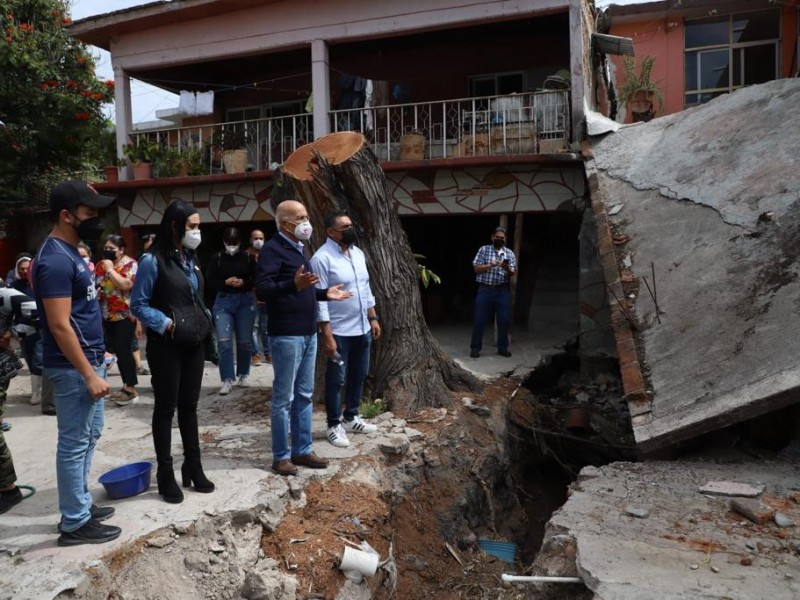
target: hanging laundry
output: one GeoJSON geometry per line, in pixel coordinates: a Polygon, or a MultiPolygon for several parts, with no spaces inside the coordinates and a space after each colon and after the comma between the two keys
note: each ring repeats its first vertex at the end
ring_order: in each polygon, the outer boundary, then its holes
{"type": "Polygon", "coordinates": [[[196,116],[212,115],[214,111],[214,91],[209,91],[205,92],[196,92],[196,116]]]}
{"type": "Polygon", "coordinates": [[[214,98],[214,91],[203,92],[181,91],[180,93],[179,105],[178,110],[181,115],[194,117],[213,114],[214,98]]]}
{"type": "Polygon", "coordinates": [[[191,116],[195,116],[197,110],[196,105],[196,97],[194,92],[181,90],[180,93],[179,105],[178,110],[181,115],[191,116]]]}

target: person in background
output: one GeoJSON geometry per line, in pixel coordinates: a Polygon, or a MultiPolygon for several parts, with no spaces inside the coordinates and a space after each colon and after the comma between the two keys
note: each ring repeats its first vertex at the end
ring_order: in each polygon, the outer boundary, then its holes
{"type": "Polygon", "coordinates": [[[141,259],[131,295],[131,310],[147,329],[147,357],[151,368],[154,402],[152,432],[158,468],[157,475],[158,492],[167,503],[180,503],[185,498],[174,476],[171,442],[172,420],[177,407],[179,429],[183,446],[184,460],[181,469],[183,487],[191,487],[201,493],[212,493],[216,487],[206,476],[202,466],[197,411],[205,360],[204,342],[211,330],[211,317],[206,312],[202,300],[203,279],[195,258],[195,251],[201,242],[200,217],[195,208],[183,201],[175,201],[166,208],[153,247],[141,259]]]}
{"type": "Polygon", "coordinates": [[[91,252],[90,246],[83,241],[80,241],[77,246],[79,254],[89,268],[89,272],[94,276],[95,269],[95,265],[92,261],[91,252]]]}
{"type": "MultiPolygon", "coordinates": [[[[140,321],[136,319],[135,334],[131,347],[136,367],[136,374],[142,376],[150,375],[150,369],[142,363],[139,341],[144,338],[144,330],[140,321]]],[[[137,257],[137,263],[140,261],[143,254],[150,251],[156,237],[156,233],[146,233],[141,236],[142,246],[141,251],[137,257]]]]}
{"type": "MultiPolygon", "coordinates": [[[[266,303],[256,300],[256,317],[253,328],[252,341],[253,352],[252,357],[252,366],[260,366],[262,362],[271,363],[270,341],[267,332],[267,326],[268,320],[266,303]]],[[[265,236],[263,231],[256,229],[251,232],[250,237],[250,246],[247,251],[251,256],[256,264],[257,263],[259,254],[265,243],[265,236]]]]}
{"type": "Polygon", "coordinates": [[[292,200],[286,200],[278,205],[275,215],[278,234],[272,237],[260,253],[256,278],[256,292],[258,299],[267,302],[269,317],[268,328],[271,339],[274,375],[271,415],[273,472],[285,476],[297,474],[297,465],[315,469],[325,469],[329,463],[312,452],[312,399],[317,346],[317,301],[334,300],[339,301],[352,297],[352,292],[342,290],[342,285],[334,285],[326,290],[315,288],[318,280],[305,256],[304,242],[311,238],[312,228],[307,211],[302,203],[292,200]],[[288,443],[291,423],[291,445],[288,443]]]}
{"type": "Polygon", "coordinates": [[[137,261],[141,259],[141,257],[144,253],[149,252],[156,238],[156,234],[153,233],[142,234],[141,239],[142,245],[140,254],[137,258],[137,261]]]}
{"type": "Polygon", "coordinates": [[[380,337],[381,329],[375,306],[376,302],[371,290],[364,252],[355,246],[356,232],[350,217],[344,212],[330,214],[325,220],[327,240],[314,255],[310,262],[312,270],[319,277],[317,288],[327,288],[330,283],[341,283],[354,295],[345,301],[333,303],[319,302],[318,319],[324,353],[327,357],[325,379],[325,401],[327,416],[327,437],[332,446],[349,447],[348,433],[369,433],[377,431],[377,427],[363,420],[359,413],[363,384],[369,370],[370,349],[373,340],[380,337]],[[344,414],[342,403],[343,385],[344,389],[344,414]]]}
{"type": "Polygon", "coordinates": [[[220,362],[219,369],[222,386],[219,393],[224,396],[231,393],[235,375],[238,378],[237,386],[247,387],[251,363],[252,350],[251,345],[253,325],[255,317],[255,299],[253,293],[255,265],[252,256],[241,248],[241,238],[237,228],[229,227],[223,231],[223,251],[214,257],[208,271],[209,285],[217,291],[212,310],[216,330],[220,362]],[[236,340],[236,358],[234,371],[234,336],[236,340]]]}
{"type": "Polygon", "coordinates": [[[480,355],[485,327],[490,315],[496,314],[497,322],[497,354],[510,358],[508,334],[510,318],[510,280],[517,270],[517,262],[513,251],[506,247],[506,230],[502,227],[497,227],[491,236],[492,244],[481,247],[473,260],[473,267],[478,285],[478,290],[475,302],[474,325],[470,345],[470,356],[477,359],[480,355]]]}
{"type": "Polygon", "coordinates": [[[118,406],[125,406],[139,400],[136,388],[138,381],[135,361],[132,350],[132,345],[135,338],[136,320],[130,311],[130,294],[136,276],[138,265],[136,260],[125,254],[126,244],[122,236],[113,234],[107,237],[102,250],[102,260],[96,265],[95,276],[99,300],[102,312],[107,342],[108,350],[115,353],[124,388],[108,397],[118,406]]]}
{"type": "Polygon", "coordinates": [[[93,277],[78,250],[80,240],[97,241],[103,233],[103,223],[99,211],[111,205],[113,198],[102,196],[82,180],[63,181],[51,191],[49,203],[55,225],[37,252],[32,271],[32,285],[42,326],[44,372],[53,384],[58,434],[56,461],[58,503],[62,517],[58,546],[106,543],[119,537],[121,528],[100,523],[114,514],[114,507],[99,507],[93,504],[88,482],[93,454],[103,428],[104,416],[104,398],[109,391],[103,359],[104,349],[101,313],[93,277]]]}
{"type": "MultiPolygon", "coordinates": [[[[30,404],[35,405],[41,404],[42,398],[42,350],[41,335],[38,327],[32,323],[22,323],[28,327],[18,328],[18,335],[23,356],[30,372],[31,388],[30,404]]],[[[32,256],[24,253],[16,262],[15,269],[17,276],[10,286],[33,301],[34,296],[28,278],[32,256]]]]}
{"type": "MultiPolygon", "coordinates": [[[[0,307],[0,422],[2,421],[10,379],[16,375],[16,367],[21,367],[10,346],[10,342],[12,335],[12,311],[7,307],[0,307]]],[[[5,513],[24,499],[21,490],[16,484],[17,479],[11,453],[6,443],[2,427],[0,429],[0,514],[5,513]]]]}

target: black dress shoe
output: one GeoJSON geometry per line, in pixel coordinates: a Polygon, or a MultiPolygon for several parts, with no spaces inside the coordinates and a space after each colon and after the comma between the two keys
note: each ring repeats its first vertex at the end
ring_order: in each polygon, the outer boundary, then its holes
{"type": "Polygon", "coordinates": [[[92,519],[73,532],[62,532],[58,539],[57,544],[60,546],[71,546],[85,544],[99,544],[108,542],[118,538],[121,533],[121,528],[114,526],[104,525],[93,520],[92,519]]]}
{"type": "Polygon", "coordinates": [[[480,353],[478,351],[472,350],[470,353],[470,357],[473,358],[478,358],[480,357],[480,353]]]}
{"type": "Polygon", "coordinates": [[[511,352],[507,351],[498,351],[498,355],[500,355],[504,357],[510,357],[512,356],[511,352]]]}

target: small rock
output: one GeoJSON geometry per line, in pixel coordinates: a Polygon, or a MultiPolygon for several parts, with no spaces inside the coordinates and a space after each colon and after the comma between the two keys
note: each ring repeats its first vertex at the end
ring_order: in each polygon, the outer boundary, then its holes
{"type": "Polygon", "coordinates": [[[774,520],[776,524],[779,528],[786,528],[794,526],[796,524],[790,518],[782,513],[776,512],[774,516],[774,520]]]}
{"type": "Polygon", "coordinates": [[[378,441],[378,446],[381,452],[389,455],[393,455],[397,456],[405,454],[408,450],[410,445],[408,439],[405,435],[388,435],[378,441]]]}
{"type": "Polygon", "coordinates": [[[709,566],[710,570],[714,573],[719,573],[720,571],[720,569],[714,565],[711,565],[709,566]]]}
{"type": "Polygon", "coordinates": [[[216,564],[220,563],[221,559],[215,554],[212,554],[209,558],[209,564],[213,565],[216,564]]]}
{"type": "Polygon", "coordinates": [[[151,547],[158,548],[163,548],[173,543],[174,543],[174,539],[168,536],[158,536],[147,540],[147,545],[151,547]]]}
{"type": "Polygon", "coordinates": [[[623,206],[622,204],[616,204],[612,206],[607,211],[608,215],[612,216],[617,214],[622,210],[623,206]]]}
{"type": "Polygon", "coordinates": [[[480,404],[471,404],[465,407],[472,412],[480,416],[488,416],[491,414],[491,410],[487,406],[480,404]]]}
{"type": "Polygon", "coordinates": [[[206,572],[209,568],[209,562],[207,556],[198,552],[189,552],[184,559],[184,564],[188,570],[195,571],[206,572]]]}
{"type": "Polygon", "coordinates": [[[584,478],[594,478],[602,476],[603,474],[602,470],[596,467],[592,466],[586,466],[579,472],[579,477],[584,478]]]}
{"type": "Polygon", "coordinates": [[[184,535],[188,534],[191,527],[191,523],[177,523],[173,525],[173,529],[177,534],[184,535]]]}
{"type": "Polygon", "coordinates": [[[756,548],[756,544],[750,541],[746,541],[745,544],[746,548],[747,548],[751,550],[755,550],[756,548]]]}
{"type": "Polygon", "coordinates": [[[740,564],[743,566],[751,566],[753,562],[752,558],[748,557],[744,557],[740,560],[740,564]]]}
{"type": "Polygon", "coordinates": [[[764,484],[759,484],[753,485],[745,483],[725,481],[709,481],[697,491],[701,493],[724,496],[753,498],[758,496],[764,492],[765,488],[764,484]]]}
{"type": "Polygon", "coordinates": [[[697,570],[699,569],[699,565],[697,564],[692,564],[691,566],[690,564],[690,569],[693,570],[697,570]]]}
{"type": "Polygon", "coordinates": [[[403,427],[392,427],[390,431],[393,434],[400,434],[404,433],[405,428],[403,427]]]}
{"type": "Polygon", "coordinates": [[[388,421],[390,421],[393,417],[394,419],[394,414],[391,412],[385,412],[372,419],[377,422],[388,421]]]}
{"type": "Polygon", "coordinates": [[[224,546],[223,546],[218,543],[212,543],[209,547],[209,551],[213,553],[221,553],[225,551],[225,550],[224,546]]]}
{"type": "Polygon", "coordinates": [[[397,418],[393,418],[389,420],[391,421],[390,422],[393,427],[404,427],[407,423],[405,419],[397,418]]]}
{"type": "Polygon", "coordinates": [[[757,500],[749,498],[736,498],[731,500],[730,505],[732,510],[746,517],[758,525],[764,525],[774,516],[776,511],[767,505],[757,500]]]}
{"type": "Polygon", "coordinates": [[[650,508],[642,506],[636,506],[630,505],[625,508],[625,514],[637,518],[644,519],[648,517],[650,513],[650,508]]]}
{"type": "Polygon", "coordinates": [[[303,484],[294,477],[289,478],[288,484],[289,488],[289,492],[292,498],[298,501],[302,496],[304,488],[303,484]]]}
{"type": "Polygon", "coordinates": [[[473,399],[468,397],[462,397],[461,400],[463,406],[468,407],[473,404],[473,399]]]}
{"type": "Polygon", "coordinates": [[[413,442],[422,440],[426,436],[420,431],[409,427],[405,427],[404,432],[408,437],[409,441],[413,442]]]}
{"type": "Polygon", "coordinates": [[[785,576],[786,579],[792,579],[795,577],[790,573],[786,573],[785,576]]]}

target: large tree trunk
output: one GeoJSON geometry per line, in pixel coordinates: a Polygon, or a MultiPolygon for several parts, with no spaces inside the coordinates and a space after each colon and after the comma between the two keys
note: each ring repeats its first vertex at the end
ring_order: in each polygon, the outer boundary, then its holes
{"type": "Polygon", "coordinates": [[[287,160],[277,178],[273,203],[293,197],[306,204],[314,227],[313,246],[318,247],[325,239],[323,219],[330,211],[347,210],[357,230],[357,244],[365,253],[384,335],[375,344],[367,386],[370,395],[386,399],[395,412],[407,413],[419,407],[444,405],[449,402],[451,390],[480,390],[480,384],[474,376],[459,366],[445,354],[431,334],[423,317],[417,264],[390,198],[384,174],[375,156],[360,133],[342,132],[328,135],[295,151],[287,160]]]}

